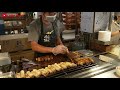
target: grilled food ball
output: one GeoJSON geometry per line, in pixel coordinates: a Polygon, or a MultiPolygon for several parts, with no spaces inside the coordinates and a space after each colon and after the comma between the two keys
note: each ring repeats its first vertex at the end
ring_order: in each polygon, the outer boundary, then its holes
{"type": "Polygon", "coordinates": [[[59,65],[62,69],[66,69],[67,68],[65,64],[64,66],[64,62],[60,62],[62,63],[59,63],[59,65]]]}
{"type": "Polygon", "coordinates": [[[49,70],[48,72],[47,66],[46,68],[42,70],[42,75],[44,76],[48,76],[49,74],[49,70]]]}
{"type": "Polygon", "coordinates": [[[38,70],[40,74],[39,76],[41,76],[39,77],[43,76],[42,72],[44,71],[44,68],[40,68],[42,69],[38,69],[38,70]]]}
{"type": "Polygon", "coordinates": [[[43,58],[44,60],[42,61],[48,61],[48,56],[44,56],[43,58]]]}
{"type": "Polygon", "coordinates": [[[83,65],[85,62],[82,60],[81,60],[76,63],[79,65],[83,65]]]}
{"type": "Polygon", "coordinates": [[[39,77],[39,73],[40,75],[39,70],[35,69],[34,69],[33,70],[31,73],[36,77],[39,77]]]}
{"type": "Polygon", "coordinates": [[[87,59],[92,63],[94,63],[94,60],[90,58],[87,59]]]}
{"type": "Polygon", "coordinates": [[[30,72],[31,71],[27,71],[25,75],[27,77],[25,78],[30,78],[29,74],[30,72]]]}
{"type": "Polygon", "coordinates": [[[53,56],[51,55],[49,57],[51,61],[53,58],[53,56]]]}
{"type": "Polygon", "coordinates": [[[69,67],[73,67],[78,66],[74,63],[68,62],[66,62],[66,65],[69,67]]]}
{"type": "Polygon", "coordinates": [[[84,59],[85,63],[85,64],[89,64],[90,63],[89,59],[84,59]]]}
{"type": "Polygon", "coordinates": [[[37,59],[37,61],[41,61],[39,56],[37,59]]]}
{"type": "Polygon", "coordinates": [[[20,72],[20,76],[21,78],[25,78],[25,74],[24,70],[21,70],[20,72]]]}
{"type": "Polygon", "coordinates": [[[55,68],[56,71],[60,71],[59,67],[58,67],[54,64],[53,63],[52,67],[55,68]]]}
{"type": "Polygon", "coordinates": [[[51,60],[50,59],[49,55],[47,55],[46,57],[45,55],[46,61],[47,61],[51,60]]]}
{"type": "Polygon", "coordinates": [[[35,75],[32,74],[32,72],[28,71],[26,72],[26,76],[27,76],[31,78],[35,75]]]}
{"type": "Polygon", "coordinates": [[[67,67],[71,67],[71,63],[67,62],[65,62],[65,64],[67,67]]]}
{"type": "Polygon", "coordinates": [[[63,69],[56,63],[53,65],[55,66],[57,71],[59,71],[63,69]]]}
{"type": "Polygon", "coordinates": [[[21,77],[20,73],[16,73],[15,77],[16,75],[16,78],[21,78],[21,77]]]}
{"type": "Polygon", "coordinates": [[[56,70],[52,65],[48,65],[48,67],[52,72],[52,73],[56,71],[56,70]]]}

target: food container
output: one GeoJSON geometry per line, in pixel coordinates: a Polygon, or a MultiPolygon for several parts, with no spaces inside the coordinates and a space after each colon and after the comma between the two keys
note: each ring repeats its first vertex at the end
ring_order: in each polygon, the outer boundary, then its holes
{"type": "Polygon", "coordinates": [[[14,30],[15,34],[18,34],[18,30],[14,30]]]}
{"type": "Polygon", "coordinates": [[[4,73],[0,74],[0,78],[13,78],[14,77],[14,73],[12,72],[6,72],[8,73],[4,73]]]}
{"type": "Polygon", "coordinates": [[[15,26],[19,25],[18,24],[17,21],[12,21],[12,25],[15,26]]]}
{"type": "Polygon", "coordinates": [[[18,25],[21,26],[23,23],[20,21],[18,21],[18,25]]]}
{"type": "Polygon", "coordinates": [[[101,41],[106,42],[111,40],[111,32],[109,31],[99,31],[98,36],[98,40],[101,41]]]}

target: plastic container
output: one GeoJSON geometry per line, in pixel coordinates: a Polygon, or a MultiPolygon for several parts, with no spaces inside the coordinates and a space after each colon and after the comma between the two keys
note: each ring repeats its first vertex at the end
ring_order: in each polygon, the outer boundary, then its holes
{"type": "Polygon", "coordinates": [[[109,31],[99,31],[98,36],[98,40],[101,41],[106,42],[111,40],[111,32],[109,31]]]}

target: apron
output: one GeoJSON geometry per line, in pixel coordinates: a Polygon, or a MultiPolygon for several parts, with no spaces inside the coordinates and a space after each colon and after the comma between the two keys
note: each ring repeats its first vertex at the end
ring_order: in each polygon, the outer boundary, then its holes
{"type": "MultiPolygon", "coordinates": [[[[48,47],[55,47],[56,45],[56,41],[57,37],[56,32],[56,22],[55,20],[53,24],[52,22],[53,26],[52,24],[53,28],[52,27],[51,32],[44,33],[43,26],[42,18],[40,19],[41,25],[41,34],[38,41],[38,44],[48,47]],[[53,29],[53,30],[52,31],[52,29],[53,29]]],[[[47,55],[50,55],[52,53],[43,53],[35,52],[35,58],[47,55]]]]}

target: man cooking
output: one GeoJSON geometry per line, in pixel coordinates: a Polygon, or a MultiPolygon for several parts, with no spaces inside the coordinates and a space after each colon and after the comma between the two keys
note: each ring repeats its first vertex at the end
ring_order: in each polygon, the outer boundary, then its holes
{"type": "MultiPolygon", "coordinates": [[[[111,34],[111,36],[115,36],[120,34],[120,30],[116,30],[118,31],[113,31],[111,34]]],[[[115,22],[116,24],[118,19],[117,16],[114,16],[114,20],[112,21],[115,23],[112,24],[115,29],[119,29],[114,27],[116,26],[115,22]]]]}
{"type": "Polygon", "coordinates": [[[41,14],[39,18],[37,19],[36,19],[30,23],[29,27],[29,31],[28,40],[29,40],[31,44],[32,50],[36,52],[36,57],[39,57],[51,54],[52,52],[54,55],[61,54],[66,54],[68,52],[68,48],[64,46],[61,40],[60,35],[60,33],[63,29],[64,31],[64,25],[55,17],[57,17],[57,13],[55,12],[41,12],[41,14]]]}
{"type": "Polygon", "coordinates": [[[112,36],[116,36],[116,35],[120,34],[120,30],[118,30],[111,33],[112,36]]]}

